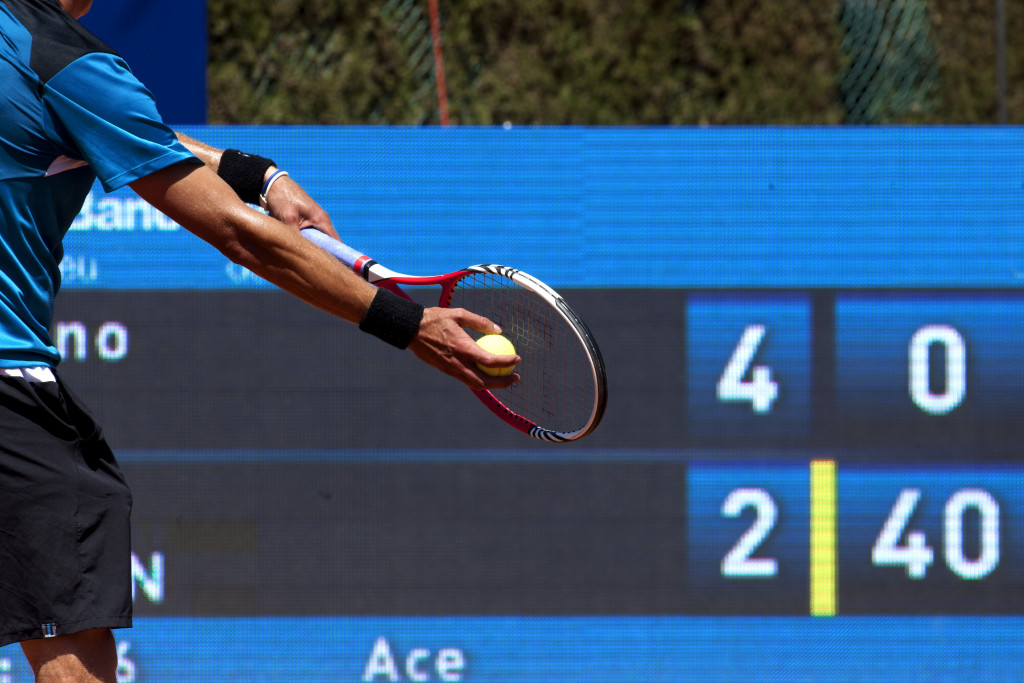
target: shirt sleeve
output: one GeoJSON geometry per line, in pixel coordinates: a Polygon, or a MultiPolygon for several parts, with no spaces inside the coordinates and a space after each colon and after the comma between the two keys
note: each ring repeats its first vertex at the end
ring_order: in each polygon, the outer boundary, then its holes
{"type": "Polygon", "coordinates": [[[98,52],[87,54],[75,60],[50,79],[44,87],[43,98],[76,146],[82,160],[90,164],[107,193],[163,168],[182,161],[201,164],[177,139],[174,133],[162,120],[156,108],[153,96],[131,72],[125,62],[116,55],[98,52]]]}

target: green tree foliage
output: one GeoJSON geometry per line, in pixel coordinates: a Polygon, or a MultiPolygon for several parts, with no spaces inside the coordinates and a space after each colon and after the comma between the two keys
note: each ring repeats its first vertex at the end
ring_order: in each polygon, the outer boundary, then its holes
{"type": "MultiPolygon", "coordinates": [[[[556,3],[539,0],[441,0],[445,68],[451,120],[456,124],[579,125],[828,124],[843,123],[847,114],[839,93],[840,75],[848,57],[841,48],[844,32],[836,0],[566,0],[556,3]]],[[[371,3],[351,3],[338,0],[209,0],[209,121],[216,123],[417,124],[438,122],[426,0],[381,0],[371,3]]],[[[929,109],[910,111],[897,122],[991,122],[995,120],[994,0],[927,0],[940,78],[929,109]]],[[[1012,87],[1024,77],[1024,41],[1014,40],[1024,28],[1024,4],[1008,0],[1010,119],[1024,118],[1024,89],[1012,87]]]]}
{"type": "Polygon", "coordinates": [[[209,67],[208,72],[209,118],[211,122],[278,123],[343,123],[366,122],[376,116],[387,120],[392,113],[389,108],[404,91],[402,60],[391,29],[383,26],[375,7],[339,2],[320,3],[298,0],[208,0],[209,45],[209,67]]]}
{"type": "MultiPolygon", "coordinates": [[[[931,13],[937,42],[941,79],[941,105],[934,111],[908,118],[908,122],[967,124],[997,122],[997,111],[995,21],[995,0],[933,0],[931,13]]],[[[1024,4],[1016,0],[1005,0],[1007,44],[1007,106],[1010,123],[1024,123],[1024,40],[1024,4]]]]}
{"type": "Polygon", "coordinates": [[[466,123],[531,123],[617,125],[836,121],[840,112],[834,108],[838,55],[832,11],[818,3],[793,3],[790,12],[767,0],[740,0],[686,4],[669,0],[606,2],[602,0],[580,0],[555,5],[539,0],[497,4],[480,0],[464,0],[458,11],[449,3],[446,40],[451,63],[449,79],[453,116],[466,123]],[[776,53],[789,53],[789,60],[770,59],[776,53]]]}

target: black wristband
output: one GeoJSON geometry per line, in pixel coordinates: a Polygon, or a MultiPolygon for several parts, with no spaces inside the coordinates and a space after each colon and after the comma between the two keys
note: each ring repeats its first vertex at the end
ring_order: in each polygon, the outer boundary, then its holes
{"type": "Polygon", "coordinates": [[[228,149],[223,152],[218,168],[218,175],[234,190],[241,200],[251,204],[259,204],[261,190],[264,184],[264,178],[267,170],[272,166],[277,166],[275,162],[264,157],[249,154],[233,149],[228,149]]]}
{"type": "Polygon", "coordinates": [[[378,289],[359,326],[360,330],[375,336],[400,349],[405,349],[416,336],[424,313],[424,307],[417,303],[403,298],[385,289],[378,289]]]}

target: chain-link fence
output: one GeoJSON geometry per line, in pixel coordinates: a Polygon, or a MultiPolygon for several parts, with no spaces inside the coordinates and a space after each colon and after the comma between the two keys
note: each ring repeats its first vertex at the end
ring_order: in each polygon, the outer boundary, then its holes
{"type": "Polygon", "coordinates": [[[900,120],[904,114],[933,111],[937,104],[940,74],[933,39],[931,21],[926,0],[840,0],[839,20],[845,32],[841,48],[848,61],[839,76],[839,92],[850,124],[887,123],[900,120]]]}
{"type": "MultiPolygon", "coordinates": [[[[437,102],[435,96],[435,68],[429,22],[425,0],[388,0],[381,6],[381,18],[393,28],[397,42],[406,53],[405,65],[412,80],[416,85],[407,101],[411,123],[418,125],[431,122],[437,102]]],[[[372,113],[371,123],[387,123],[383,118],[383,110],[379,108],[372,113]]]]}

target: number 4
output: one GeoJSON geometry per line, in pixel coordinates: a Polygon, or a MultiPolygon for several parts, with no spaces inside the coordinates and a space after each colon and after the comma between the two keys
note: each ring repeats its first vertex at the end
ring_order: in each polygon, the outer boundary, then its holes
{"type": "Polygon", "coordinates": [[[763,414],[768,412],[778,396],[778,384],[771,379],[771,369],[765,366],[751,367],[754,357],[765,336],[766,328],[762,325],[750,325],[745,330],[717,385],[717,396],[720,401],[727,402],[749,401],[755,413],[763,414]],[[748,371],[751,371],[751,380],[745,380],[748,371]]]}
{"type": "Polygon", "coordinates": [[[872,561],[877,566],[904,566],[910,579],[923,579],[934,560],[934,550],[926,544],[925,534],[920,531],[911,531],[906,533],[906,545],[900,545],[900,540],[921,497],[921,490],[914,488],[905,488],[901,492],[872,550],[872,561]]]}

